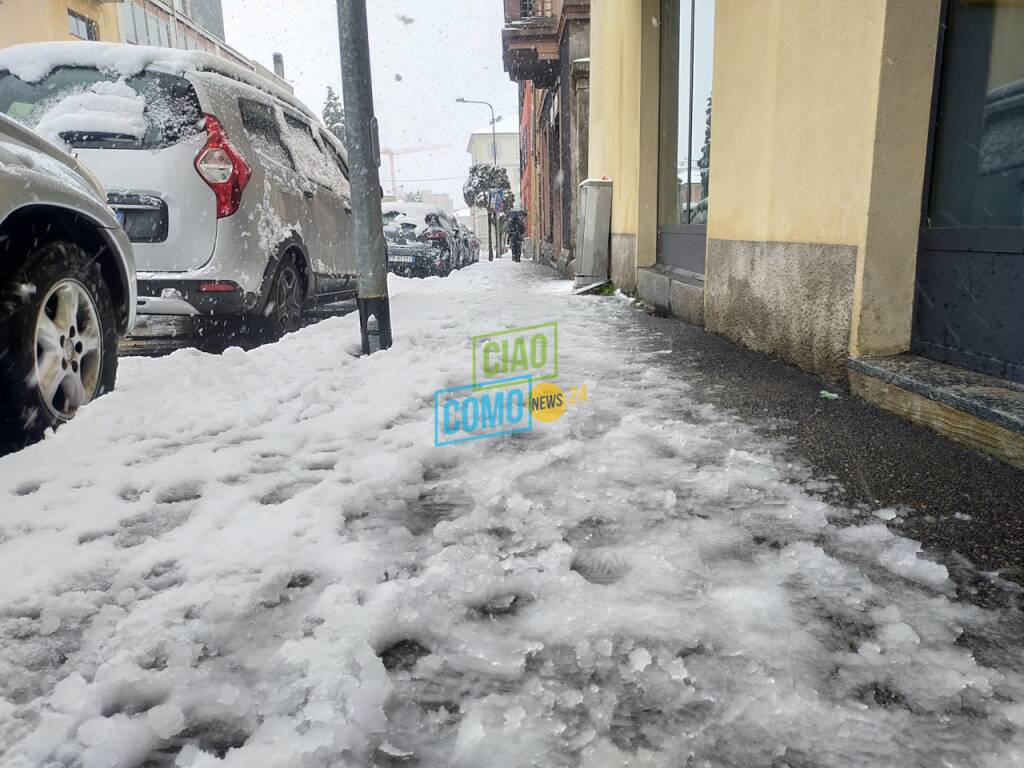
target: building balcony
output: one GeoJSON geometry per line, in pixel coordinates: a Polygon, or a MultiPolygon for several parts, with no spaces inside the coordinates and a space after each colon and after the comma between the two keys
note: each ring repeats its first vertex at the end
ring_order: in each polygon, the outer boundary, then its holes
{"type": "Polygon", "coordinates": [[[517,82],[532,81],[537,87],[546,88],[554,85],[559,75],[561,42],[567,20],[589,17],[590,0],[504,0],[505,24],[502,34],[502,43],[504,68],[512,80],[517,82]]]}
{"type": "Polygon", "coordinates": [[[558,77],[559,61],[558,19],[552,16],[537,16],[518,19],[506,25],[502,32],[502,43],[504,68],[512,80],[517,82],[532,81],[539,87],[550,87],[558,77]]]}

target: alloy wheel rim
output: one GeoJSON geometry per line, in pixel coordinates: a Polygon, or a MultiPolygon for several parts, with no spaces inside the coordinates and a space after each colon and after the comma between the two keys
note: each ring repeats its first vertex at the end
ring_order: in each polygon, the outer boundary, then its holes
{"type": "Polygon", "coordinates": [[[96,395],[99,386],[103,344],[99,315],[94,299],[83,284],[73,279],[62,279],[52,286],[41,303],[36,318],[34,338],[35,359],[34,378],[45,407],[52,416],[64,421],[72,418],[80,407],[91,401],[96,395]]]}
{"type": "Polygon", "coordinates": [[[283,327],[290,329],[297,327],[301,316],[301,293],[297,271],[291,266],[287,266],[282,269],[279,281],[277,303],[278,317],[283,327]]]}

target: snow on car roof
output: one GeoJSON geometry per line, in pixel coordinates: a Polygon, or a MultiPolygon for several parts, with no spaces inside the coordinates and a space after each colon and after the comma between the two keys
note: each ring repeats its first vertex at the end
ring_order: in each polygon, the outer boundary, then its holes
{"type": "Polygon", "coordinates": [[[0,71],[7,71],[26,82],[38,82],[60,67],[87,67],[125,77],[135,76],[148,69],[180,75],[189,72],[214,72],[245,83],[274,96],[319,122],[315,114],[288,92],[260,75],[222,57],[202,51],[183,51],[175,49],[100,42],[74,41],[75,42],[32,43],[14,46],[0,51],[0,71]]]}
{"type": "Polygon", "coordinates": [[[442,214],[443,210],[431,204],[411,202],[394,201],[382,203],[382,213],[390,213],[394,212],[405,215],[406,217],[423,219],[427,214],[442,214]]]}

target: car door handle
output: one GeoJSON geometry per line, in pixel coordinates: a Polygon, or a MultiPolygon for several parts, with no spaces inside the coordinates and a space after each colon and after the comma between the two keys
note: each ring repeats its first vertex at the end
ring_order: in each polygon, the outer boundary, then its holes
{"type": "Polygon", "coordinates": [[[315,195],[313,191],[309,190],[303,190],[303,194],[306,199],[310,200],[314,199],[315,195]]]}
{"type": "Polygon", "coordinates": [[[348,205],[344,205],[344,210],[347,214],[351,215],[352,213],[352,208],[348,205]]]}

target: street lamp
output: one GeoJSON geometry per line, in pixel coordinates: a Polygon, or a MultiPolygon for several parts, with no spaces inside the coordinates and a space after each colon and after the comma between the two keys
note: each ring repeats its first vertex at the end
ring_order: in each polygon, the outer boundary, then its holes
{"type": "Polygon", "coordinates": [[[342,74],[346,140],[349,162],[353,229],[357,260],[357,302],[360,318],[363,354],[369,354],[392,346],[392,334],[387,282],[387,256],[383,233],[381,202],[382,191],[379,178],[380,148],[376,117],[374,111],[367,25],[366,0],[337,0],[337,12],[342,60],[342,74]]]}
{"type": "MultiPolygon", "coordinates": [[[[492,159],[494,168],[497,169],[498,165],[498,157],[496,139],[496,123],[498,119],[495,115],[494,107],[491,103],[480,100],[472,100],[460,97],[456,98],[456,103],[475,104],[479,104],[487,106],[491,112],[492,144],[492,159]]],[[[491,237],[491,231],[490,212],[488,212],[488,235],[489,261],[493,261],[494,255],[491,237]]],[[[500,250],[500,235],[498,235],[499,242],[498,246],[500,250]]],[[[494,223],[497,224],[496,218],[494,223]]]]}
{"type": "Polygon", "coordinates": [[[496,124],[497,120],[493,105],[485,101],[471,100],[461,97],[456,98],[456,103],[464,103],[479,104],[487,106],[491,110],[492,144],[492,154],[493,164],[496,168],[498,164],[497,156],[496,133],[496,124]]]}

